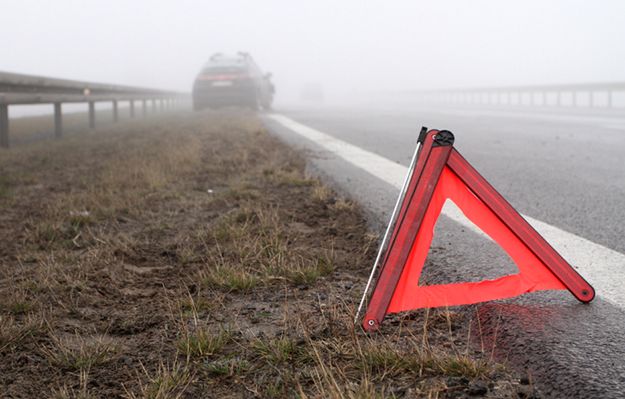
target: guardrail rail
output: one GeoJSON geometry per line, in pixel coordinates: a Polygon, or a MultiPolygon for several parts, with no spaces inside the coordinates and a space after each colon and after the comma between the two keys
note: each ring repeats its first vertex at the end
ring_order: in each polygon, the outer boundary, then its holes
{"type": "Polygon", "coordinates": [[[152,101],[152,111],[157,111],[157,100],[160,104],[158,108],[162,110],[166,107],[172,107],[176,104],[186,99],[187,95],[179,92],[138,87],[89,82],[45,77],[12,73],[0,72],[0,147],[9,148],[9,106],[14,105],[52,104],[54,113],[54,133],[56,138],[61,138],[63,134],[62,107],[63,103],[88,103],[89,127],[94,129],[96,124],[95,103],[100,102],[110,102],[112,106],[113,119],[116,123],[119,119],[118,106],[119,102],[128,102],[131,119],[135,116],[135,101],[141,101],[143,117],[147,115],[147,102],[152,101]]]}
{"type": "Polygon", "coordinates": [[[600,107],[607,108],[616,108],[613,99],[615,93],[625,94],[625,82],[604,82],[602,83],[587,83],[565,84],[535,85],[498,87],[457,88],[433,90],[405,91],[403,95],[415,95],[422,101],[468,104],[493,105],[575,107],[586,106],[592,108],[600,107]],[[583,104],[580,100],[581,97],[585,100],[583,104]]]}

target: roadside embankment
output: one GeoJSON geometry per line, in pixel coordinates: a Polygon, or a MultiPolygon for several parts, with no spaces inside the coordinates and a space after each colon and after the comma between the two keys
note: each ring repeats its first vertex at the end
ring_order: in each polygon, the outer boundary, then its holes
{"type": "Polygon", "coordinates": [[[490,349],[470,348],[466,314],[443,310],[416,312],[389,320],[378,334],[366,336],[351,320],[378,245],[357,204],[334,193],[317,180],[306,175],[304,158],[267,133],[253,113],[227,111],[161,116],[142,122],[124,123],[87,134],[72,134],[59,141],[39,141],[0,152],[0,396],[77,398],[114,397],[140,398],[243,397],[359,398],[364,397],[528,397],[534,394],[526,379],[522,381],[491,360],[490,349]]]}

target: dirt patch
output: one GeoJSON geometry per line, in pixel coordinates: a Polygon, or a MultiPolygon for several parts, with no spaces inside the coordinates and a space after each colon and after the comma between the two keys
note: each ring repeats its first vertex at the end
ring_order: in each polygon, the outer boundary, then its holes
{"type": "Polygon", "coordinates": [[[488,349],[476,351],[467,346],[467,315],[445,311],[420,312],[390,319],[379,334],[368,336],[353,325],[352,317],[374,255],[378,238],[369,233],[359,207],[304,174],[304,159],[266,133],[253,114],[233,112],[183,114],[98,131],[94,134],[22,146],[3,153],[0,162],[0,309],[0,389],[3,397],[128,397],[165,398],[190,397],[462,397],[466,396],[523,397],[534,394],[528,381],[515,378],[503,366],[491,362],[488,349]]]}

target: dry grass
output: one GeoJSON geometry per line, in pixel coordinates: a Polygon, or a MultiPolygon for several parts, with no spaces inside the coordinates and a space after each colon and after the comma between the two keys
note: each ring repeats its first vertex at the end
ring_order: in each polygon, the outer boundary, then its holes
{"type": "Polygon", "coordinates": [[[188,368],[176,360],[171,365],[160,362],[157,368],[153,373],[148,370],[142,366],[143,375],[138,375],[139,385],[137,391],[131,391],[127,390],[125,396],[130,399],[176,399],[184,397],[185,392],[192,381],[193,377],[188,368]]]}
{"type": "Polygon", "coordinates": [[[116,357],[118,351],[111,339],[109,337],[97,335],[92,336],[80,335],[71,335],[63,337],[57,337],[53,331],[50,333],[51,345],[41,348],[41,353],[52,366],[67,370],[73,371],[88,372],[93,367],[102,365],[108,363],[116,357]]]}
{"type": "Polygon", "coordinates": [[[207,265],[198,274],[197,278],[204,286],[234,292],[249,292],[260,285],[267,286],[274,284],[312,285],[320,278],[329,275],[334,269],[334,262],[331,250],[320,253],[309,248],[300,248],[291,242],[292,238],[277,209],[264,207],[259,201],[250,204],[220,218],[212,230],[212,237],[208,237],[207,254],[207,265]]]}
{"type": "Polygon", "coordinates": [[[72,134],[60,141],[37,142],[4,152],[0,161],[0,239],[4,244],[0,249],[0,390],[10,396],[35,397],[47,391],[59,398],[119,397],[134,398],[233,397],[365,398],[374,397],[448,397],[464,393],[476,381],[489,382],[492,396],[513,397],[519,383],[484,354],[470,349],[464,326],[470,321],[464,316],[450,316],[449,312],[424,312],[386,323],[381,334],[366,336],[350,320],[374,255],[376,236],[370,233],[358,207],[304,174],[304,160],[266,133],[254,115],[230,111],[179,116],[111,126],[86,134],[72,134]]]}
{"type": "Polygon", "coordinates": [[[69,387],[65,385],[53,391],[52,397],[55,399],[93,399],[97,397],[96,395],[91,392],[88,388],[89,379],[89,375],[88,370],[81,370],[79,374],[79,387],[77,388],[69,387]]]}
{"type": "Polygon", "coordinates": [[[17,320],[13,315],[2,314],[0,317],[0,354],[6,351],[15,349],[22,341],[30,338],[42,332],[44,323],[42,318],[35,316],[37,315],[30,314],[17,320]]]}

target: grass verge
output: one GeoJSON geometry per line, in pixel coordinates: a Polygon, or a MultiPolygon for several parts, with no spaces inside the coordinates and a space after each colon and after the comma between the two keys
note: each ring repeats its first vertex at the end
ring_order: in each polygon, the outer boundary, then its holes
{"type": "Polygon", "coordinates": [[[467,396],[516,397],[531,391],[485,353],[468,348],[463,315],[446,312],[420,312],[386,322],[380,335],[366,336],[350,320],[371,264],[376,243],[357,205],[305,175],[303,158],[267,134],[253,113],[227,111],[177,115],[101,129],[88,135],[73,134],[60,141],[37,142],[2,153],[0,189],[0,389],[8,397],[36,397],[47,391],[61,398],[119,397],[134,398],[242,397],[352,398],[373,397],[446,397],[467,396]]]}

